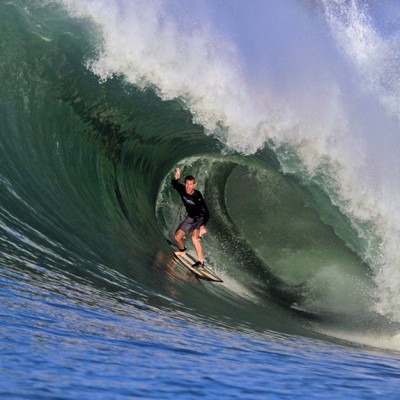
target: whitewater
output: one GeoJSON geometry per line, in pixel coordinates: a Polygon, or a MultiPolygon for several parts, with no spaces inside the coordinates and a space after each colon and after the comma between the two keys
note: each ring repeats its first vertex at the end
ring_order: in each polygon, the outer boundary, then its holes
{"type": "Polygon", "coordinates": [[[1,396],[7,398],[272,398],[359,398],[397,398],[400,334],[399,173],[399,33],[400,7],[396,1],[327,0],[301,1],[149,0],[11,0],[0,4],[0,188],[0,296],[1,396]],[[166,239],[172,239],[179,212],[179,197],[169,184],[176,166],[196,177],[212,215],[203,242],[207,263],[224,279],[222,285],[198,281],[175,260],[166,239]]]}

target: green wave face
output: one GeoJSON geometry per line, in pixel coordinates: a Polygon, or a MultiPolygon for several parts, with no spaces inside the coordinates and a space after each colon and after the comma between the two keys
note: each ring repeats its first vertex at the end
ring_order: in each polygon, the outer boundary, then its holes
{"type": "MultiPolygon", "coordinates": [[[[161,100],[155,87],[137,88],[119,75],[103,81],[86,67],[87,61],[96,54],[98,36],[93,34],[93,25],[71,19],[61,7],[29,2],[26,8],[18,1],[0,5],[1,24],[5,27],[0,46],[0,131],[2,240],[6,250],[5,262],[16,260],[24,266],[34,264],[70,274],[76,279],[89,279],[92,283],[104,276],[121,290],[129,285],[124,279],[130,279],[143,290],[175,296],[177,291],[190,298],[190,289],[176,268],[170,269],[172,254],[164,238],[172,235],[179,201],[169,182],[177,164],[187,173],[194,174],[211,210],[211,219],[203,242],[207,260],[224,279],[226,292],[237,301],[260,303],[271,308],[275,320],[282,320],[293,306],[311,313],[343,315],[368,314],[373,287],[369,270],[358,255],[358,239],[349,222],[313,182],[305,184],[298,175],[283,173],[279,155],[267,144],[252,155],[245,155],[228,149],[216,135],[212,135],[201,125],[194,122],[194,117],[181,99],[161,100]]],[[[214,303],[220,294],[211,293],[205,304],[214,303]]],[[[256,312],[253,321],[265,320],[265,314],[256,312]]]]}

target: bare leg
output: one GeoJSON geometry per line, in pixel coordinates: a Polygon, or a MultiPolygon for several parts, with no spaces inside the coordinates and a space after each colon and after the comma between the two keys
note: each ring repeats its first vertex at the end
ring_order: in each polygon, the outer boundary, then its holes
{"type": "Polygon", "coordinates": [[[192,234],[191,238],[197,254],[198,261],[203,262],[204,262],[203,252],[201,243],[199,239],[200,235],[199,230],[194,230],[192,234]]]}
{"type": "MultiPolygon", "coordinates": [[[[186,234],[183,230],[179,229],[178,229],[175,234],[175,236],[174,238],[178,246],[178,249],[184,249],[185,247],[185,245],[183,239],[184,238],[186,234]]],[[[184,255],[186,254],[186,250],[184,251],[176,251],[175,254],[180,255],[184,255]]]]}

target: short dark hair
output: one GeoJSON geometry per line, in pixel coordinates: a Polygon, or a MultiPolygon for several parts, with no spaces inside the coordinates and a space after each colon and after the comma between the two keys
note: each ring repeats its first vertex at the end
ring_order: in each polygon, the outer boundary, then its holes
{"type": "Polygon", "coordinates": [[[193,181],[194,183],[196,182],[195,178],[191,175],[186,176],[184,179],[185,184],[186,182],[187,181],[193,181]]]}

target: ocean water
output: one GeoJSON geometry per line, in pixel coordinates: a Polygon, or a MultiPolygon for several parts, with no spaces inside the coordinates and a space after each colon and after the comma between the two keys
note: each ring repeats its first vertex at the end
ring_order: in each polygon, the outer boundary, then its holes
{"type": "Polygon", "coordinates": [[[305,1],[247,1],[20,0],[0,2],[0,303],[0,397],[14,399],[234,398],[291,399],[351,398],[355,399],[398,398],[400,371],[400,221],[399,102],[400,7],[396,1],[325,0],[305,1]],[[195,177],[212,213],[203,242],[207,262],[224,281],[217,284],[197,280],[176,261],[166,239],[172,239],[179,210],[179,198],[169,184],[176,166],[195,177]]]}

